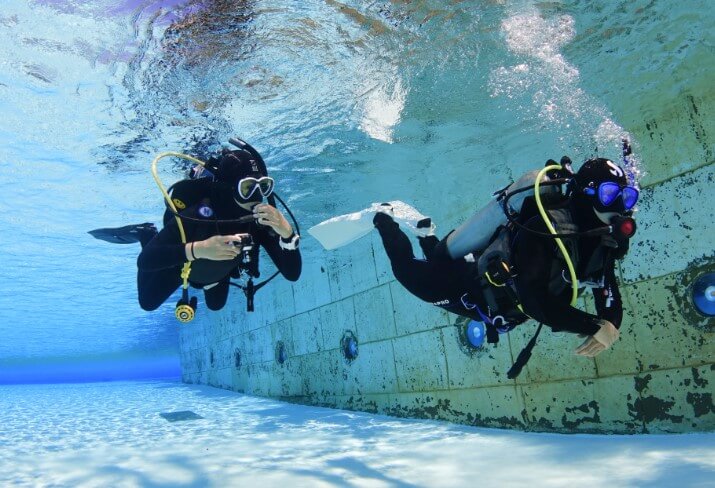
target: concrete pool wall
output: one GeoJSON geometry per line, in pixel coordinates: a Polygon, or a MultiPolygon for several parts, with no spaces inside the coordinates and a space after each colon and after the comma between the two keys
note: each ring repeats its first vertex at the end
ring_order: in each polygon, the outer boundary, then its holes
{"type": "MultiPolygon", "coordinates": [[[[180,337],[183,380],[299,403],[513,429],[564,432],[661,433],[715,430],[715,319],[697,314],[690,297],[692,283],[702,274],[715,271],[715,226],[713,216],[715,97],[712,90],[712,56],[704,37],[713,16],[694,18],[687,6],[669,3],[634,6],[624,1],[593,9],[586,3],[569,4],[568,13],[573,16],[578,33],[564,49],[564,56],[578,68],[580,88],[606,105],[611,117],[632,136],[644,174],[640,179],[642,196],[637,215],[639,227],[629,253],[618,269],[626,312],[619,342],[593,360],[576,357],[572,351],[582,340],[573,335],[542,331],[530,362],[516,380],[507,379],[506,372],[535,331],[536,323],[526,323],[502,338],[500,345],[473,349],[466,345],[464,320],[417,300],[396,283],[376,232],[334,252],[311,253],[296,285],[279,279],[258,292],[255,313],[246,314],[244,300],[236,293],[227,308],[182,327],[180,337]],[[344,341],[351,336],[358,341],[358,356],[350,361],[343,355],[344,341]]],[[[467,183],[473,194],[490,195],[495,189],[489,179],[476,177],[467,183]]],[[[548,3],[541,7],[560,15],[565,6],[548,3]]],[[[303,248],[320,246],[304,231],[303,248]]],[[[593,311],[591,301],[581,299],[579,306],[593,311]]],[[[450,228],[439,227],[440,236],[450,228]]]]}
{"type": "MultiPolygon", "coordinates": [[[[505,373],[536,330],[530,321],[503,337],[498,345],[472,349],[464,341],[464,320],[419,301],[404,290],[394,279],[376,232],[344,248],[305,262],[302,278],[295,285],[279,279],[258,293],[255,313],[245,313],[243,299],[206,320],[183,326],[181,336],[182,380],[293,402],[409,417],[442,419],[463,424],[541,431],[647,433],[706,431],[715,429],[715,407],[712,396],[715,373],[715,319],[697,315],[690,298],[690,285],[702,273],[715,271],[713,248],[712,187],[715,176],[712,154],[713,100],[682,96],[676,109],[627,128],[640,144],[648,170],[638,214],[639,229],[631,251],[618,269],[626,311],[621,337],[614,347],[592,360],[573,356],[573,350],[581,341],[573,335],[543,331],[528,365],[516,380],[508,380],[505,373]],[[353,335],[358,343],[358,356],[350,361],[343,354],[344,337],[353,335]]],[[[590,301],[581,299],[581,306],[593,310],[590,301]]]]}

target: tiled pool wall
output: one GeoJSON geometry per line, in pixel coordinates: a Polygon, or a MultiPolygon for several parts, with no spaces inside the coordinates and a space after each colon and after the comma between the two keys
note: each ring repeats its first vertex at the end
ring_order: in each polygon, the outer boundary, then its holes
{"type": "MultiPolygon", "coordinates": [[[[471,350],[463,337],[464,320],[415,299],[395,281],[376,232],[347,247],[305,262],[302,278],[295,285],[278,279],[257,293],[255,313],[245,313],[244,300],[235,300],[231,307],[182,328],[180,337],[183,380],[299,403],[365,411],[397,416],[440,419],[465,424],[539,431],[647,433],[705,431],[715,429],[715,407],[712,396],[715,379],[715,319],[698,316],[690,301],[690,284],[703,273],[715,271],[712,206],[715,171],[712,154],[713,100],[684,95],[660,116],[625,127],[639,143],[640,156],[647,171],[637,217],[639,226],[631,251],[619,269],[626,311],[621,337],[614,347],[592,360],[574,356],[573,350],[581,340],[570,334],[542,333],[529,364],[515,381],[507,379],[506,372],[537,327],[531,321],[502,338],[500,344],[471,350]],[[348,333],[358,340],[358,356],[347,360],[342,340],[348,333]]],[[[580,306],[593,310],[591,302],[582,300],[580,306]]],[[[493,192],[488,183],[482,183],[484,192],[493,192]]]]}

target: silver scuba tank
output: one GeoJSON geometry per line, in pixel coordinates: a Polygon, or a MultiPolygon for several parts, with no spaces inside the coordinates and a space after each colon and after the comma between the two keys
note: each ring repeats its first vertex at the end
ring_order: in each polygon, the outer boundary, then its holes
{"type": "MultiPolygon", "coordinates": [[[[507,218],[500,199],[494,199],[448,236],[446,242],[446,246],[451,259],[459,259],[471,253],[477,254],[482,252],[488,245],[490,239],[498,227],[507,223],[507,218]]],[[[507,188],[507,194],[524,187],[531,187],[531,190],[518,193],[509,199],[508,204],[511,210],[519,212],[525,199],[534,194],[533,189],[539,170],[534,170],[525,174],[507,188]]],[[[556,186],[544,186],[539,189],[542,196],[558,191],[556,186]]],[[[541,182],[550,181],[545,174],[541,182]]]]}

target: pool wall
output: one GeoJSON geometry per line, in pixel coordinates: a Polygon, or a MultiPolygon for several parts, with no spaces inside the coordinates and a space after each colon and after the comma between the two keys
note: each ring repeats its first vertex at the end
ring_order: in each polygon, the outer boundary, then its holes
{"type": "MultiPolygon", "coordinates": [[[[395,281],[376,232],[349,246],[305,262],[302,278],[295,285],[279,279],[258,292],[255,313],[244,312],[244,302],[239,296],[231,307],[182,328],[180,339],[183,380],[293,402],[409,417],[442,419],[458,423],[514,429],[566,432],[656,433],[703,431],[715,429],[715,407],[712,396],[715,379],[715,319],[697,315],[690,297],[690,285],[698,276],[715,270],[712,241],[715,234],[711,202],[715,168],[712,157],[713,99],[681,96],[669,111],[626,127],[638,142],[649,168],[638,213],[639,228],[630,253],[619,268],[626,311],[621,337],[614,347],[593,360],[576,357],[572,352],[581,340],[570,334],[541,333],[531,361],[516,380],[507,379],[506,372],[533,334],[536,325],[530,322],[505,335],[497,346],[470,349],[464,337],[464,320],[415,299],[395,281]],[[358,356],[352,360],[344,357],[344,337],[352,335],[358,340],[358,356]]],[[[580,306],[593,311],[592,301],[581,299],[580,306]]],[[[319,245],[306,236],[303,246],[319,245]]],[[[494,190],[484,183],[484,193],[494,190]]]]}
{"type": "MultiPolygon", "coordinates": [[[[619,342],[593,360],[574,356],[573,350],[582,340],[573,335],[542,332],[531,360],[516,380],[507,379],[506,372],[535,331],[536,323],[526,323],[505,336],[496,347],[469,348],[464,337],[465,320],[415,299],[395,281],[376,232],[338,251],[317,253],[318,243],[304,232],[303,249],[313,248],[296,285],[279,279],[258,292],[255,312],[247,314],[241,293],[232,294],[231,306],[214,315],[202,311],[198,320],[181,328],[180,341],[183,380],[300,403],[501,428],[559,432],[663,433],[715,430],[715,319],[698,315],[691,302],[691,285],[700,275],[715,271],[713,207],[715,107],[707,44],[697,40],[698,32],[668,28],[678,11],[668,7],[654,18],[617,8],[588,14],[574,9],[577,25],[586,25],[563,52],[578,69],[583,90],[606,105],[614,120],[631,135],[642,170],[642,196],[637,215],[639,227],[629,254],[618,269],[626,312],[619,342]],[[357,358],[347,359],[343,353],[346,337],[358,340],[357,358]]],[[[473,194],[490,195],[495,189],[490,179],[477,176],[467,183],[473,194]]],[[[593,311],[592,301],[581,299],[579,307],[593,311]]]]}

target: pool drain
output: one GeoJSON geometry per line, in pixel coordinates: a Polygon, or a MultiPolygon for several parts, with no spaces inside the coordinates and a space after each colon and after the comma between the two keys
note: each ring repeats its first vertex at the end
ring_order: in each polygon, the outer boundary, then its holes
{"type": "Polygon", "coordinates": [[[175,412],[166,412],[158,414],[165,419],[170,422],[184,421],[193,420],[203,419],[203,417],[191,411],[179,411],[175,412]]]}

